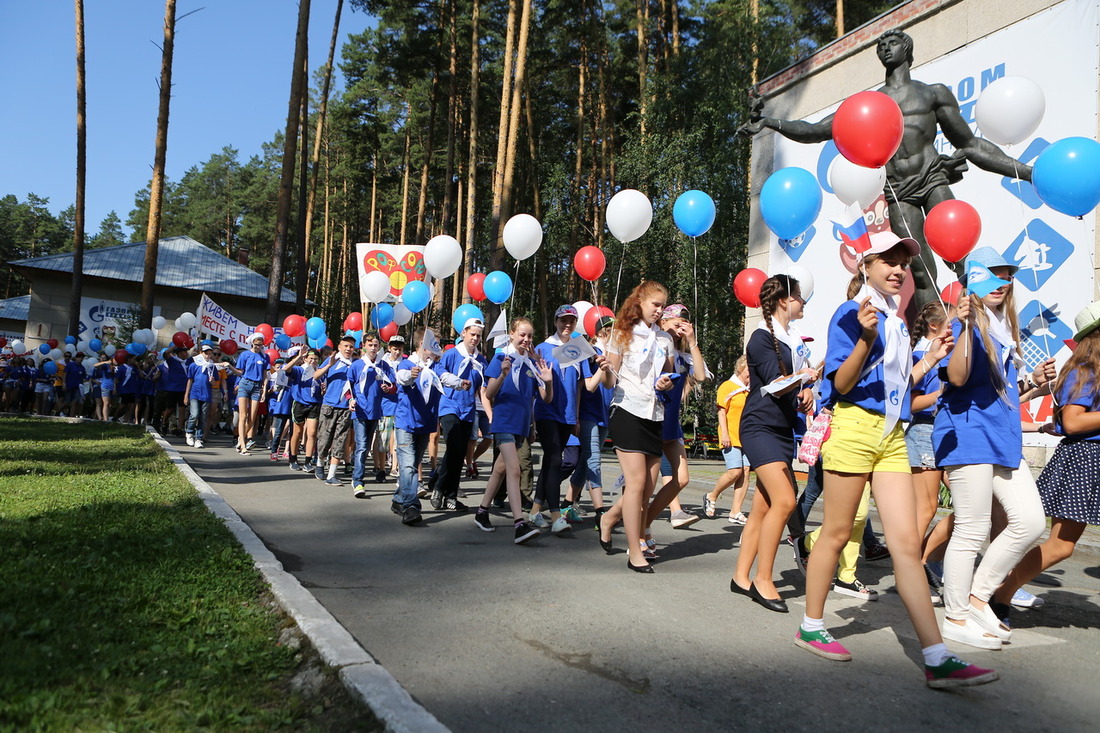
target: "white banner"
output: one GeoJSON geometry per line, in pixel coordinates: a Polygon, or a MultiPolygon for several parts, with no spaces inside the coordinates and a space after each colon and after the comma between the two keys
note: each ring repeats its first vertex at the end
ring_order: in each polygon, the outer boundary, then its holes
{"type": "MultiPolygon", "coordinates": [[[[420,245],[404,245],[356,243],[356,259],[360,290],[360,301],[364,303],[370,300],[363,291],[365,274],[374,271],[381,271],[389,277],[391,287],[388,302],[400,301],[400,292],[409,281],[420,280],[432,288],[432,278],[428,275],[423,259],[425,247],[420,245]]],[[[370,315],[364,312],[364,317],[370,315]]]]}
{"type": "MultiPolygon", "coordinates": [[[[1045,117],[1030,140],[1003,148],[1008,155],[1032,165],[1040,152],[1053,142],[1071,136],[1096,137],[1097,128],[1098,68],[1100,61],[1097,43],[1100,6],[1093,0],[1069,0],[913,69],[914,80],[947,84],[959,101],[962,115],[976,131],[973,108],[983,88],[1002,76],[1024,76],[1041,86],[1047,99],[1045,117]]],[[[1073,336],[1073,316],[1093,300],[1096,214],[1078,220],[1043,206],[1031,186],[977,168],[971,163],[962,182],[951,185],[955,196],[974,205],[983,219],[980,246],[989,245],[1019,266],[1014,294],[1020,313],[1023,352],[1029,367],[1052,355],[1062,363],[1070,353],[1063,341],[1073,336]]],[[[833,194],[826,177],[830,164],[838,153],[834,143],[800,144],[775,135],[774,169],[797,165],[815,174],[826,194],[820,215],[806,234],[790,242],[772,237],[770,272],[784,272],[789,263],[796,262],[815,274],[816,288],[799,328],[805,335],[814,337],[813,360],[824,358],[826,329],[831,315],[844,299],[853,264],[842,262],[840,236],[833,222],[842,220],[843,205],[833,194]]],[[[864,213],[870,230],[888,227],[885,201],[881,198],[864,213]]],[[[1049,397],[1032,405],[1035,420],[1049,418],[1049,397]]],[[[936,278],[940,288],[955,280],[953,273],[940,262],[936,278]]],[[[955,151],[941,133],[935,145],[943,155],[955,151]]],[[[806,118],[817,122],[836,110],[839,103],[806,118]]],[[[860,54],[863,63],[877,63],[871,48],[860,54]]]]}
{"type": "MultiPolygon", "coordinates": [[[[119,301],[81,297],[80,319],[76,336],[81,340],[89,340],[93,338],[112,340],[122,324],[133,319],[140,309],[138,304],[119,301]]],[[[154,305],[153,316],[161,315],[161,308],[154,305]]]]}
{"type": "Polygon", "coordinates": [[[218,305],[204,293],[201,300],[197,314],[199,336],[206,334],[218,341],[227,340],[235,341],[240,347],[247,348],[246,338],[253,332],[253,328],[218,305]]]}

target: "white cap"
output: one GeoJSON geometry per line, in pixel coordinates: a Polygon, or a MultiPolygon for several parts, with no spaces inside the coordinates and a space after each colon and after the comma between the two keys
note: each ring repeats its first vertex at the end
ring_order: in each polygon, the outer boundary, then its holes
{"type": "Polygon", "coordinates": [[[251,342],[258,340],[262,343],[264,340],[264,335],[258,332],[254,332],[247,337],[246,341],[251,342]]]}
{"type": "Polygon", "coordinates": [[[463,330],[472,327],[479,327],[484,328],[484,323],[481,319],[475,318],[468,318],[463,325],[463,330]]]}

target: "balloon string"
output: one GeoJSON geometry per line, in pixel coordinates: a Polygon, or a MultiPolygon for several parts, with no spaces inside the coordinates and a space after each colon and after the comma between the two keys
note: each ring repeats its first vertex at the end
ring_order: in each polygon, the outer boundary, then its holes
{"type": "Polygon", "coordinates": [[[697,248],[697,237],[693,236],[691,237],[693,248],[693,274],[694,300],[693,313],[697,321],[699,320],[698,301],[698,287],[697,264],[698,253],[697,248]]]}
{"type": "MultiPolygon", "coordinates": [[[[923,255],[923,247],[917,257],[926,273],[931,284],[934,290],[938,290],[938,285],[923,255]]],[[[909,238],[919,242],[913,234],[908,222],[906,218],[902,215],[901,220],[903,225],[909,238]]],[[[896,192],[888,176],[886,180],[887,185],[895,202],[899,202],[896,192]]],[[[949,318],[949,314],[942,298],[939,298],[937,293],[937,297],[943,311],[945,324],[949,318]]],[[[863,277],[867,278],[865,272],[863,277]]]]}
{"type": "Polygon", "coordinates": [[[622,272],[623,270],[623,264],[625,260],[625,254],[626,244],[625,240],[622,244],[622,251],[616,284],[614,301],[613,306],[617,306],[619,296],[622,272]]]}

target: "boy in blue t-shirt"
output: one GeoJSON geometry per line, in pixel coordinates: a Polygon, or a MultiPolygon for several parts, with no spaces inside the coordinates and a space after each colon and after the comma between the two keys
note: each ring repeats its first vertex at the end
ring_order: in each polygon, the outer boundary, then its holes
{"type": "Polygon", "coordinates": [[[417,332],[418,350],[400,363],[396,373],[398,388],[398,404],[395,419],[395,437],[399,473],[397,489],[390,506],[407,526],[422,520],[418,491],[417,470],[432,434],[438,425],[438,407],[444,390],[435,362],[443,353],[438,341],[431,329],[417,332]]]}
{"type": "Polygon", "coordinates": [[[368,498],[364,483],[367,455],[373,444],[375,430],[382,415],[385,390],[395,391],[396,374],[389,363],[379,356],[379,342],[375,334],[364,334],[361,341],[362,349],[361,358],[353,362],[348,375],[351,391],[352,424],[354,432],[353,495],[357,498],[368,498]]]}
{"type": "Polygon", "coordinates": [[[182,400],[189,410],[185,433],[185,440],[188,445],[199,449],[203,448],[207,421],[207,411],[211,398],[211,389],[214,379],[215,364],[213,360],[213,347],[206,343],[201,348],[200,354],[186,369],[187,378],[182,400]]]}

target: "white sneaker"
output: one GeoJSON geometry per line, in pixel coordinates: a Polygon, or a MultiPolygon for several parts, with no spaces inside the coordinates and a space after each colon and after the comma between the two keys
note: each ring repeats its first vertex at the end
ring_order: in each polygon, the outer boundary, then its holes
{"type": "Polygon", "coordinates": [[[541,512],[537,512],[529,514],[529,522],[536,527],[540,529],[544,529],[550,526],[550,524],[541,512]]]}
{"type": "Polygon", "coordinates": [[[195,444],[194,438],[192,434],[188,433],[185,436],[185,441],[188,446],[194,446],[195,444]]]}
{"type": "Polygon", "coordinates": [[[670,514],[670,522],[673,529],[677,529],[684,528],[698,522],[701,518],[699,515],[691,514],[685,511],[681,510],[670,514]]]}
{"type": "Polygon", "coordinates": [[[980,609],[971,604],[969,608],[969,618],[971,622],[985,633],[994,635],[1003,642],[1011,641],[1011,630],[1005,627],[997,617],[990,606],[988,605],[980,609]]]}
{"type": "Polygon", "coordinates": [[[946,618],[942,625],[942,635],[944,640],[957,642],[983,649],[992,650],[1000,650],[1003,646],[1000,638],[988,635],[970,619],[962,626],[946,618]]]}
{"type": "Polygon", "coordinates": [[[1014,594],[1010,602],[1012,606],[1019,609],[1036,608],[1042,606],[1045,602],[1043,598],[1034,595],[1021,587],[1014,594]]]}
{"type": "Polygon", "coordinates": [[[555,520],[551,526],[552,533],[557,534],[570,530],[570,525],[564,516],[559,516],[559,518],[555,520]]]}
{"type": "Polygon", "coordinates": [[[202,440],[196,440],[194,443],[194,447],[197,449],[201,449],[204,448],[204,444],[202,440]]]}

